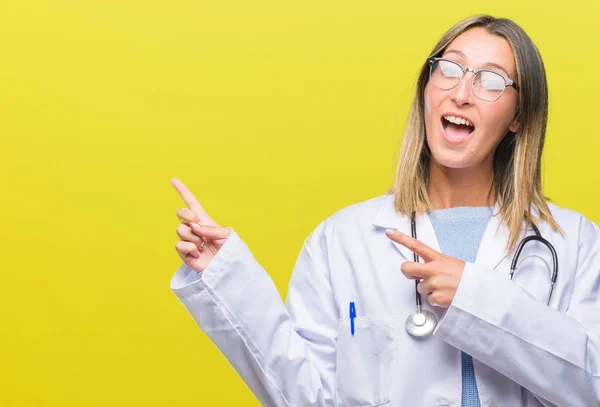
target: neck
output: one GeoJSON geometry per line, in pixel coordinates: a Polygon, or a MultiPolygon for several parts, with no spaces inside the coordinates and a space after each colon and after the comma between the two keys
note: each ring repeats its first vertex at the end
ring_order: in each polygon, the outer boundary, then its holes
{"type": "Polygon", "coordinates": [[[433,209],[443,209],[462,206],[493,206],[495,203],[495,189],[493,189],[493,170],[490,165],[489,169],[475,168],[457,169],[444,167],[432,160],[430,163],[430,175],[428,189],[428,193],[433,209]]]}

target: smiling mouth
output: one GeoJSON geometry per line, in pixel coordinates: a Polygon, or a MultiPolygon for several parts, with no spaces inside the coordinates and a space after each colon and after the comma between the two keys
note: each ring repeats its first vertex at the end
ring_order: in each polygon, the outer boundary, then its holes
{"type": "Polygon", "coordinates": [[[452,116],[441,117],[441,122],[443,129],[444,137],[449,141],[453,143],[460,143],[465,141],[470,138],[473,133],[475,129],[475,126],[463,119],[452,116]]]}

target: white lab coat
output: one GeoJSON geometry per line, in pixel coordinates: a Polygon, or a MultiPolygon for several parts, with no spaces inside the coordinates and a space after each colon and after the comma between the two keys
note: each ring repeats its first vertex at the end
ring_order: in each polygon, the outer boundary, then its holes
{"type": "MultiPolygon", "coordinates": [[[[549,250],[537,241],[525,245],[513,282],[507,277],[513,253],[505,254],[509,229],[493,216],[484,235],[475,263],[467,263],[453,302],[448,309],[433,307],[424,300],[424,308],[432,310],[440,321],[432,336],[415,339],[404,330],[405,319],[415,308],[415,284],[400,272],[401,263],[414,260],[411,251],[387,239],[385,228],[395,228],[410,235],[410,219],[394,211],[392,196],[383,196],[344,208],[321,223],[306,240],[293,271],[285,305],[271,279],[234,231],[201,275],[183,264],[171,279],[171,288],[201,328],[219,348],[264,406],[388,406],[393,407],[461,406],[461,350],[472,355],[481,407],[549,406],[582,407],[600,406],[600,229],[579,213],[550,204],[551,212],[565,233],[564,238],[545,224],[538,224],[541,234],[554,245],[559,258],[558,278],[550,306],[546,306],[552,260],[549,250]],[[356,306],[355,335],[350,334],[349,302],[356,306]]],[[[417,238],[435,250],[440,250],[427,213],[417,216],[417,238]]]]}

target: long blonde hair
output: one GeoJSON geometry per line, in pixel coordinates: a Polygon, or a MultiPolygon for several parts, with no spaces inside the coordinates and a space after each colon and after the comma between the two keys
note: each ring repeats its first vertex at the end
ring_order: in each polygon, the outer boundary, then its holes
{"type": "MultiPolygon", "coordinates": [[[[534,222],[547,221],[555,231],[561,232],[548,207],[546,198],[542,193],[541,170],[541,159],[547,123],[548,109],[548,93],[545,70],[539,51],[526,33],[515,23],[509,19],[497,18],[487,15],[477,15],[459,22],[444,34],[429,57],[440,57],[450,43],[462,33],[472,28],[482,27],[490,33],[503,38],[510,44],[516,61],[519,96],[517,112],[519,127],[516,133],[508,131],[495,151],[493,165],[494,177],[490,192],[495,187],[500,219],[506,224],[510,231],[507,247],[508,251],[516,246],[524,219],[527,228],[534,222]],[[537,208],[537,217],[533,211],[533,205],[537,208]]],[[[418,78],[416,91],[406,126],[393,190],[396,210],[404,214],[418,213],[432,209],[427,190],[429,180],[430,150],[426,141],[424,113],[424,91],[429,78],[429,67],[425,60],[418,78]]]]}

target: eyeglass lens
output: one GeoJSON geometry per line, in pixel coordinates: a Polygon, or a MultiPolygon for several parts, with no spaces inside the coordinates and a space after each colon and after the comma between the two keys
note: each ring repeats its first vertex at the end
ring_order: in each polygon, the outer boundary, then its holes
{"type": "MultiPolygon", "coordinates": [[[[497,73],[490,71],[479,71],[475,76],[473,82],[473,91],[476,96],[482,100],[491,102],[498,100],[504,91],[506,86],[505,78],[497,73]]],[[[448,90],[454,88],[461,80],[464,74],[461,66],[454,62],[442,60],[438,60],[432,63],[430,70],[430,79],[434,87],[444,90],[448,90]]]]}

